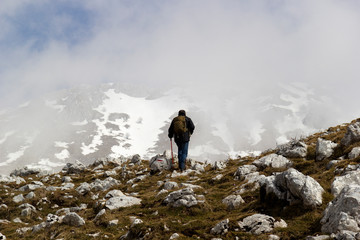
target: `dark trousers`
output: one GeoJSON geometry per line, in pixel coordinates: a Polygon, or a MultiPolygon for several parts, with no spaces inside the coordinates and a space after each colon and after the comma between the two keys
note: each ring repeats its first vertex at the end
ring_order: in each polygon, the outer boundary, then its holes
{"type": "Polygon", "coordinates": [[[186,158],[187,158],[189,142],[184,142],[180,143],[177,143],[178,148],[178,152],[179,168],[181,170],[185,170],[186,166],[185,168],[186,158]]]}

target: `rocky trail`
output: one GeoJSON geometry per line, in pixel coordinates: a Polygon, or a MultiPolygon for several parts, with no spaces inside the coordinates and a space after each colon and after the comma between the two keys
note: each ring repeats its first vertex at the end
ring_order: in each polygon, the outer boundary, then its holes
{"type": "MultiPolygon", "coordinates": [[[[14,170],[10,176],[0,175],[0,239],[178,239],[306,239],[311,240],[334,239],[360,239],[360,119],[347,124],[340,125],[302,139],[295,140],[262,153],[260,157],[249,157],[215,162],[211,164],[198,162],[194,160],[187,161],[187,171],[181,172],[161,169],[150,171],[149,161],[143,161],[137,154],[130,159],[120,158],[105,158],[96,160],[90,165],[86,166],[80,162],[69,163],[59,173],[53,174],[26,168],[14,170]]],[[[163,158],[170,158],[165,151],[163,158]]]]}

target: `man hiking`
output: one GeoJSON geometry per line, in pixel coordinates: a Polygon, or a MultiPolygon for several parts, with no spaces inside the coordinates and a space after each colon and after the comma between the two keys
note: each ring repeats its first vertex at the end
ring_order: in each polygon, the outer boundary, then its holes
{"type": "Polygon", "coordinates": [[[171,140],[174,137],[175,142],[178,148],[178,153],[179,167],[180,171],[184,171],[186,168],[185,163],[188,152],[188,148],[190,139],[190,137],[193,133],[195,127],[192,121],[189,117],[186,116],[186,114],[185,110],[181,110],[178,112],[178,116],[173,119],[169,128],[168,132],[168,136],[171,140]]]}

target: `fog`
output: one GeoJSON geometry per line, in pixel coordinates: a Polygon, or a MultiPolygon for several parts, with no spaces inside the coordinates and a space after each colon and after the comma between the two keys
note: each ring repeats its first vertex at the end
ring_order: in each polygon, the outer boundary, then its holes
{"type": "MultiPolygon", "coordinates": [[[[289,86],[295,86],[301,93],[293,93],[300,102],[305,101],[302,106],[284,106],[298,109],[297,113],[308,112],[302,116],[296,116],[303,121],[308,121],[313,128],[325,128],[333,124],[349,121],[358,116],[360,112],[357,106],[360,70],[360,49],[358,45],[360,41],[360,2],[351,0],[257,1],[219,1],[213,0],[185,1],[96,1],[2,0],[0,7],[0,108],[11,107],[48,92],[71,88],[83,84],[97,84],[109,82],[131,83],[143,88],[151,87],[161,92],[174,87],[183,89],[190,100],[197,103],[213,113],[216,120],[224,115],[233,117],[224,121],[240,127],[234,132],[239,134],[256,124],[258,118],[276,119],[276,111],[270,116],[259,114],[261,107],[267,108],[267,100],[278,101],[289,86]],[[302,99],[302,92],[307,96],[302,99]]],[[[253,133],[255,139],[261,128],[253,133]]],[[[293,121],[290,116],[288,129],[293,121]]],[[[269,120],[268,124],[276,124],[269,120]]]]}

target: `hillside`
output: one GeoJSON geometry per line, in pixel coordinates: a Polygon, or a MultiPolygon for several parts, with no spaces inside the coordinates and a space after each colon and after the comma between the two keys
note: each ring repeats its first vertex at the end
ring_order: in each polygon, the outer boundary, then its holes
{"type": "Polygon", "coordinates": [[[360,118],[350,123],[337,126],[301,139],[293,139],[290,143],[265,151],[258,158],[250,157],[235,159],[210,164],[198,162],[194,159],[187,162],[188,170],[182,173],[165,170],[150,175],[149,161],[142,160],[136,155],[130,159],[122,158],[107,158],[99,159],[87,166],[79,162],[68,164],[61,172],[49,175],[24,169],[13,171],[12,176],[2,175],[0,179],[0,232],[8,239],[204,239],[357,239],[360,228],[360,214],[358,210],[360,206],[360,159],[359,155],[360,137],[360,118]]]}

